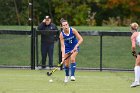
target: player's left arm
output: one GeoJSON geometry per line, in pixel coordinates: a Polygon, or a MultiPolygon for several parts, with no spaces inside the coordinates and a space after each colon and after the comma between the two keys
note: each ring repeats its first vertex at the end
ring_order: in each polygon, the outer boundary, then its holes
{"type": "Polygon", "coordinates": [[[76,29],[72,28],[72,30],[78,40],[78,42],[75,47],[73,51],[77,50],[77,47],[83,42],[83,38],[82,37],[78,32],[76,29]]]}

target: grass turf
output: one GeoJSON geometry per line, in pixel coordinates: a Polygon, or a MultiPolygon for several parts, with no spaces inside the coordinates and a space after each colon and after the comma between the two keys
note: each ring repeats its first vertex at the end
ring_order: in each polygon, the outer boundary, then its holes
{"type": "MultiPolygon", "coordinates": [[[[130,28],[129,27],[125,27],[113,26],[72,26],[72,27],[77,29],[79,31],[122,31],[120,32],[125,31],[123,32],[127,31],[130,31],[130,28]]],[[[31,26],[10,26],[6,25],[8,26],[0,26],[0,30],[31,30],[31,26]]],[[[37,26],[34,26],[34,28],[37,28],[37,26]]],[[[59,25],[58,28],[60,29],[59,25]]]]}
{"type": "Polygon", "coordinates": [[[64,71],[58,71],[54,73],[52,77],[49,77],[46,74],[47,71],[45,70],[29,70],[5,69],[1,69],[0,72],[0,93],[139,93],[140,89],[140,87],[132,88],[130,88],[130,84],[132,83],[133,79],[133,73],[131,72],[110,72],[84,71],[77,71],[76,74],[76,81],[71,81],[67,83],[65,83],[63,82],[64,76],[64,71]],[[52,78],[53,80],[53,82],[51,84],[48,80],[52,78]]]}

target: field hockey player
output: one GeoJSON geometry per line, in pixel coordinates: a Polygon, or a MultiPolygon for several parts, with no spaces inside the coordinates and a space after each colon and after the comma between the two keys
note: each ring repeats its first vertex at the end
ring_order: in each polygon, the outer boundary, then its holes
{"type": "Polygon", "coordinates": [[[140,48],[140,32],[138,32],[138,29],[139,25],[138,24],[134,22],[135,23],[130,24],[130,26],[132,34],[131,38],[132,46],[132,54],[135,58],[136,60],[134,69],[135,75],[135,80],[131,85],[131,87],[135,87],[140,85],[140,53],[139,51],[137,56],[136,50],[136,46],[137,44],[140,48]]]}
{"type": "Polygon", "coordinates": [[[73,27],[69,27],[68,21],[63,19],[63,18],[59,21],[61,22],[62,30],[59,37],[60,39],[61,46],[62,58],[62,63],[64,59],[68,56],[69,56],[69,53],[72,53],[71,58],[70,56],[67,60],[66,59],[64,63],[65,73],[65,77],[64,82],[68,82],[69,80],[69,65],[70,63],[71,75],[71,81],[75,81],[75,77],[76,61],[76,57],[78,53],[79,49],[79,45],[83,42],[83,39],[76,29],[72,28],[73,27]]]}

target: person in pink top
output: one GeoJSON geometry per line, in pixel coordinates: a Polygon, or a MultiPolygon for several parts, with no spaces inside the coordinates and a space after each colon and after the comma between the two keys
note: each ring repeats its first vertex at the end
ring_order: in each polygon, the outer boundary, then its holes
{"type": "Polygon", "coordinates": [[[132,50],[132,55],[134,56],[136,60],[134,69],[135,75],[135,80],[131,85],[131,87],[135,87],[140,85],[140,53],[139,51],[137,55],[136,50],[136,46],[137,44],[140,48],[140,32],[138,32],[138,29],[139,25],[135,22],[131,24],[130,23],[130,28],[132,33],[131,38],[132,48],[131,46],[132,50]]]}

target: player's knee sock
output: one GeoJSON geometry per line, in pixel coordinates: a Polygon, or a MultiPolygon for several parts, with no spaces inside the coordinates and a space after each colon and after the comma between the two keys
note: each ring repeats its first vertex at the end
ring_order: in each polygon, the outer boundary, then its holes
{"type": "Polygon", "coordinates": [[[65,65],[65,75],[68,76],[69,76],[69,67],[66,67],[65,65]]]}
{"type": "Polygon", "coordinates": [[[140,78],[140,66],[135,66],[134,70],[135,72],[135,81],[139,82],[140,78]]]}
{"type": "Polygon", "coordinates": [[[75,75],[76,63],[76,62],[72,63],[71,64],[71,76],[74,76],[75,75]]]}

